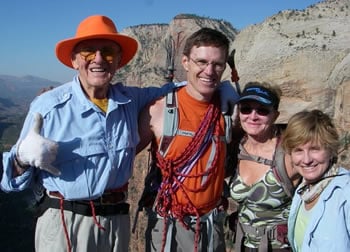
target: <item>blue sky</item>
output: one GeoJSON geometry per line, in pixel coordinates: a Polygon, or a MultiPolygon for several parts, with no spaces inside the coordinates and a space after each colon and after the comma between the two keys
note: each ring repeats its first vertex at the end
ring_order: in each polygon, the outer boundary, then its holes
{"type": "Polygon", "coordinates": [[[17,76],[32,75],[55,81],[64,82],[71,80],[75,72],[64,66],[57,60],[54,52],[56,43],[61,40],[73,37],[78,24],[89,15],[101,14],[111,17],[120,32],[127,27],[142,24],[169,23],[177,14],[195,14],[201,16],[225,20],[231,23],[236,29],[242,29],[252,24],[263,22],[266,18],[275,14],[282,10],[293,9],[301,10],[320,1],[316,0],[198,0],[75,0],[6,0],[1,2],[0,15],[1,49],[0,74],[4,74],[17,76]]]}

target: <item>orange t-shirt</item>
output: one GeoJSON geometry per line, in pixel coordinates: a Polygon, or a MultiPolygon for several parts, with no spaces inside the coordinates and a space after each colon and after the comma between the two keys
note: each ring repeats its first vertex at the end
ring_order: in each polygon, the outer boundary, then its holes
{"type": "MultiPolygon", "coordinates": [[[[213,175],[209,177],[205,176],[191,177],[191,175],[200,174],[207,170],[208,162],[212,149],[216,150],[216,146],[214,142],[208,144],[208,146],[200,158],[194,165],[192,169],[189,173],[190,177],[186,177],[183,182],[185,193],[180,187],[173,196],[172,202],[176,202],[181,205],[185,205],[189,202],[185,195],[186,193],[191,202],[199,212],[200,215],[204,214],[216,207],[222,194],[225,169],[226,143],[222,140],[225,135],[224,126],[224,120],[221,115],[220,122],[220,151],[217,164],[213,171],[213,175]],[[207,179],[210,179],[209,184],[207,187],[195,192],[193,190],[198,190],[207,179]]],[[[196,132],[208,109],[209,103],[196,100],[187,94],[186,88],[182,88],[177,92],[178,104],[178,108],[179,124],[178,129],[189,131],[196,132]]],[[[166,154],[165,159],[173,159],[179,157],[183,152],[192,139],[193,138],[189,136],[175,135],[166,154]]],[[[161,139],[157,139],[158,145],[161,139]]]]}

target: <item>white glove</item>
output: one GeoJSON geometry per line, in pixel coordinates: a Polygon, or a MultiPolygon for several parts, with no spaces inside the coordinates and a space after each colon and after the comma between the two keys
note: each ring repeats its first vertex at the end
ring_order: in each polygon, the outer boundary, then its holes
{"type": "Polygon", "coordinates": [[[234,108],[235,105],[239,99],[240,98],[237,92],[229,80],[222,82],[218,89],[220,94],[221,107],[221,111],[225,116],[225,114],[232,115],[234,108]]]}
{"type": "Polygon", "coordinates": [[[16,157],[19,162],[25,165],[35,166],[40,169],[45,170],[49,172],[54,175],[58,176],[62,173],[58,169],[52,166],[52,162],[56,159],[58,148],[58,144],[55,142],[46,138],[42,137],[39,133],[41,129],[43,121],[41,114],[37,113],[34,116],[34,125],[32,129],[31,128],[26,137],[18,144],[16,157]]]}

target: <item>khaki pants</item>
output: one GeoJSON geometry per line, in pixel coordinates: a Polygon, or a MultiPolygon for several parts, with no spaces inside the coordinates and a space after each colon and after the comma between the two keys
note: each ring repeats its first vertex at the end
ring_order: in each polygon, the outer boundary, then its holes
{"type": "MultiPolygon", "coordinates": [[[[97,220],[106,230],[103,230],[98,227],[94,221],[93,217],[85,216],[68,211],[64,211],[64,222],[66,226],[71,245],[71,252],[101,252],[105,251],[112,252],[127,252],[128,250],[130,238],[130,215],[101,216],[96,216],[97,220]]],[[[59,209],[53,209],[49,208],[41,217],[38,218],[35,235],[35,248],[36,252],[59,252],[68,251],[68,247],[63,224],[61,218],[61,214],[59,209]]]]}
{"type": "MultiPolygon", "coordinates": [[[[170,251],[165,252],[189,252],[194,251],[195,245],[194,247],[196,223],[191,224],[190,229],[184,228],[180,222],[174,220],[171,231],[172,233],[171,241],[167,240],[168,246],[170,247],[170,251]]],[[[200,236],[198,246],[198,251],[203,252],[225,252],[225,244],[223,224],[223,219],[224,212],[222,212],[218,218],[214,219],[213,224],[213,246],[212,251],[208,249],[209,242],[208,231],[206,223],[202,222],[200,226],[200,236]]],[[[163,238],[167,236],[164,233],[164,219],[160,218],[157,218],[155,214],[149,214],[149,220],[148,226],[146,232],[146,252],[160,252],[163,244],[163,238]]]]}

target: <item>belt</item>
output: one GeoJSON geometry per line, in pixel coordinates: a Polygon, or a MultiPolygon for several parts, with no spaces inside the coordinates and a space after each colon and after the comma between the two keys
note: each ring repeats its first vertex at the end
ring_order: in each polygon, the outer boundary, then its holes
{"type": "Polygon", "coordinates": [[[86,216],[92,216],[96,215],[103,216],[116,215],[120,214],[121,215],[128,214],[130,205],[124,201],[126,198],[126,192],[120,191],[107,191],[100,197],[96,199],[92,200],[82,200],[74,201],[64,200],[63,196],[58,192],[48,192],[39,204],[38,209],[37,215],[40,216],[49,208],[62,209],[86,216]]]}
{"type": "MultiPolygon", "coordinates": [[[[126,192],[122,191],[105,191],[102,196],[96,199],[92,200],[91,201],[96,205],[112,205],[122,203],[126,198],[126,192]]],[[[48,192],[49,196],[60,199],[63,198],[64,198],[62,194],[58,192],[54,191],[52,192],[48,192]]],[[[81,204],[90,204],[90,200],[81,200],[77,201],[74,201],[81,204]]]]}
{"type": "MultiPolygon", "coordinates": [[[[267,251],[272,252],[289,252],[293,251],[289,248],[281,248],[279,249],[270,249],[267,251]]],[[[243,250],[241,251],[248,252],[257,252],[260,250],[257,248],[251,248],[244,246],[243,250]]]]}
{"type": "Polygon", "coordinates": [[[61,218],[66,239],[68,251],[71,251],[71,244],[70,239],[68,233],[68,228],[64,220],[64,210],[68,211],[85,216],[93,217],[94,222],[100,230],[107,230],[99,222],[95,216],[105,216],[126,215],[129,213],[129,209],[130,205],[124,201],[127,199],[127,184],[121,188],[116,189],[107,191],[100,197],[96,199],[92,200],[87,200],[73,201],[65,200],[63,196],[58,192],[47,192],[39,203],[37,211],[37,217],[40,217],[47,209],[51,208],[60,210],[61,218]]]}
{"type": "Polygon", "coordinates": [[[119,215],[117,214],[123,215],[128,214],[130,205],[124,202],[116,204],[104,204],[96,203],[92,201],[93,206],[87,201],[70,201],[56,198],[52,198],[45,196],[42,202],[39,206],[39,210],[38,215],[42,215],[48,208],[61,209],[69,211],[86,216],[100,216],[119,215]]]}
{"type": "Polygon", "coordinates": [[[254,227],[250,225],[243,224],[238,221],[237,225],[236,234],[235,247],[235,251],[259,252],[259,251],[290,251],[290,248],[282,248],[270,249],[268,250],[269,246],[269,241],[277,239],[282,243],[289,243],[285,239],[287,229],[284,230],[284,227],[287,227],[285,223],[278,224],[272,227],[267,228],[262,226],[258,227],[254,227]],[[260,245],[259,243],[259,248],[250,248],[243,245],[245,234],[249,233],[256,236],[261,236],[260,245]],[[283,227],[283,232],[280,232],[283,227]]]}
{"type": "Polygon", "coordinates": [[[267,237],[272,240],[275,239],[276,239],[276,227],[267,228],[264,226],[255,227],[251,225],[243,224],[239,223],[244,233],[246,233],[261,237],[262,236],[266,234],[267,234],[267,237]]]}
{"type": "MultiPolygon", "coordinates": [[[[225,215],[225,211],[222,211],[216,208],[198,218],[195,216],[188,215],[184,216],[183,221],[188,228],[194,225],[198,222],[203,225],[206,225],[207,231],[207,244],[208,242],[207,249],[209,251],[213,251],[214,233],[214,222],[223,222],[225,215]]],[[[175,222],[178,220],[172,217],[169,217],[166,224],[167,228],[166,233],[165,247],[164,251],[171,251],[171,244],[174,238],[173,235],[176,234],[175,222]]],[[[157,219],[163,219],[163,217],[157,214],[157,219]]],[[[196,229],[196,233],[200,231],[196,229]]]]}
{"type": "MultiPolygon", "coordinates": [[[[206,223],[209,218],[213,218],[216,222],[223,222],[225,217],[226,212],[218,209],[216,208],[214,208],[214,209],[207,213],[199,217],[199,222],[202,223],[206,223]]],[[[189,215],[185,215],[183,221],[189,226],[196,224],[197,220],[197,217],[195,216],[189,215]]]]}

